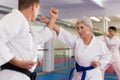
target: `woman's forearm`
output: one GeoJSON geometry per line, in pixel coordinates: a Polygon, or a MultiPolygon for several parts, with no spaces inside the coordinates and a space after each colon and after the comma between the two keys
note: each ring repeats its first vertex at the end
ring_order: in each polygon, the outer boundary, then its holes
{"type": "Polygon", "coordinates": [[[60,26],[59,26],[56,24],[55,23],[53,30],[56,31],[57,35],[59,34],[60,30],[60,26]]]}

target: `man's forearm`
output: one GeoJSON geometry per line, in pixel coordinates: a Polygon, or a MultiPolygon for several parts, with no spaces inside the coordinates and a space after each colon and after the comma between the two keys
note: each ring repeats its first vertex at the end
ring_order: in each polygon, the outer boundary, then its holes
{"type": "Polygon", "coordinates": [[[9,61],[9,62],[14,65],[17,66],[18,66],[19,61],[14,57],[9,61]]]}

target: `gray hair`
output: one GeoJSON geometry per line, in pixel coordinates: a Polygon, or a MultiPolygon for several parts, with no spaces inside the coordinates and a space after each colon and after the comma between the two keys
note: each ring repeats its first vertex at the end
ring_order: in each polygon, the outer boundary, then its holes
{"type": "Polygon", "coordinates": [[[92,28],[93,30],[93,27],[92,22],[89,17],[83,16],[82,18],[77,20],[77,24],[78,23],[82,22],[83,23],[87,26],[92,28]]]}

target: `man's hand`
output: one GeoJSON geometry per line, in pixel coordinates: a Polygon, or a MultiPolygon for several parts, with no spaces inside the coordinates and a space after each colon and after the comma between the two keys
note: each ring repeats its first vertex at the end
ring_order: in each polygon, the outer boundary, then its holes
{"type": "Polygon", "coordinates": [[[103,35],[104,37],[108,36],[108,32],[104,32],[103,35]]]}
{"type": "MultiPolygon", "coordinates": [[[[50,10],[50,15],[52,19],[56,21],[56,20],[58,17],[58,10],[55,8],[51,7],[50,10]]],[[[49,20],[46,16],[41,16],[40,18],[40,22],[42,22],[48,24],[49,20]]]]}
{"type": "Polygon", "coordinates": [[[34,62],[30,60],[23,61],[25,60],[19,60],[14,57],[10,62],[12,64],[18,67],[26,69],[30,69],[36,64],[38,63],[36,62],[34,62]]]}
{"type": "Polygon", "coordinates": [[[43,16],[40,17],[40,22],[42,22],[46,24],[48,24],[49,20],[47,17],[43,16]]]}
{"type": "Polygon", "coordinates": [[[46,18],[48,17],[42,16],[40,18],[40,22],[42,22],[46,24],[47,24],[48,28],[52,30],[54,28],[56,20],[58,17],[58,10],[56,8],[52,7],[51,6],[49,13],[50,11],[50,19],[46,18]]]}
{"type": "Polygon", "coordinates": [[[35,62],[28,60],[30,61],[18,61],[21,63],[18,63],[18,67],[20,67],[26,69],[30,69],[36,64],[38,63],[36,62],[35,62]]]}
{"type": "Polygon", "coordinates": [[[94,68],[95,66],[95,68],[99,66],[101,63],[98,61],[92,61],[92,63],[91,63],[94,68]]]}

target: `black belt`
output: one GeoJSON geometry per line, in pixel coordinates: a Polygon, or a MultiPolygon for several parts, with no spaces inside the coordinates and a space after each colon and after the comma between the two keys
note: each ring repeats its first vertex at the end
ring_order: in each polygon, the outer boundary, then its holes
{"type": "Polygon", "coordinates": [[[8,69],[20,72],[25,74],[29,77],[30,77],[31,80],[35,80],[36,76],[36,72],[33,72],[33,73],[26,69],[21,68],[13,65],[9,63],[7,63],[1,66],[1,70],[6,69],[8,69]]]}

